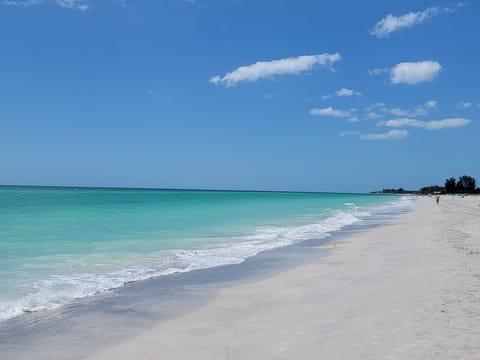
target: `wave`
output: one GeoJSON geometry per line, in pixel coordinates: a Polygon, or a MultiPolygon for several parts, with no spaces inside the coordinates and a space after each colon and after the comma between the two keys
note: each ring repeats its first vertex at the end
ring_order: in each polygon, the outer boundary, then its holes
{"type": "Polygon", "coordinates": [[[128,283],[144,280],[154,277],[240,263],[253,256],[265,251],[294,244],[305,240],[326,238],[332,233],[340,230],[346,226],[376,218],[372,223],[385,222],[394,214],[408,210],[414,205],[413,197],[404,196],[394,201],[386,204],[362,208],[346,202],[347,210],[337,211],[315,223],[305,225],[289,227],[268,227],[258,228],[250,235],[225,239],[222,243],[195,249],[184,249],[159,251],[124,263],[122,269],[103,273],[91,272],[63,275],[52,275],[46,280],[38,281],[32,285],[33,291],[16,301],[0,303],[0,320],[11,319],[24,313],[56,309],[78,299],[92,296],[121,287],[128,283]]]}

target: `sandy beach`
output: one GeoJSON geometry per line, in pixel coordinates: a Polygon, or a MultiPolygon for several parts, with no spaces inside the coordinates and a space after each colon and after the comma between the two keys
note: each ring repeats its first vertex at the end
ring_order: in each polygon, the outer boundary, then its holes
{"type": "Polygon", "coordinates": [[[408,1],[281,1],[0,0],[0,99],[0,360],[451,360],[480,360],[480,162],[473,160],[480,151],[479,47],[474,45],[480,32],[480,0],[408,1]]]}
{"type": "Polygon", "coordinates": [[[479,197],[444,197],[437,206],[433,198],[418,198],[415,210],[399,217],[396,221],[327,245],[332,250],[331,254],[314,262],[259,281],[223,289],[208,303],[179,317],[164,321],[119,345],[102,349],[92,359],[264,359],[278,358],[293,359],[480,359],[480,246],[479,197]]]}

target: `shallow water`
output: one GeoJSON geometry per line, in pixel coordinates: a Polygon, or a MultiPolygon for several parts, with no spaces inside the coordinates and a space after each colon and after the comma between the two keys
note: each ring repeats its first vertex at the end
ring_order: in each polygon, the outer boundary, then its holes
{"type": "Polygon", "coordinates": [[[10,187],[0,187],[0,321],[35,311],[58,308],[81,298],[97,295],[132,282],[165,275],[240,263],[252,256],[264,251],[293,244],[309,239],[321,239],[344,227],[367,219],[381,209],[388,211],[408,207],[411,201],[397,196],[318,193],[254,192],[171,190],[10,187]]]}
{"type": "Polygon", "coordinates": [[[74,300],[63,306],[53,310],[45,310],[18,316],[0,323],[0,358],[20,360],[25,359],[79,359],[87,357],[102,348],[117,344],[130,337],[139,334],[163,320],[173,318],[191,310],[212,298],[220,288],[273,275],[281,271],[310,262],[320,256],[328,255],[328,251],[317,246],[321,244],[343,238],[350,235],[390,221],[399,214],[409,210],[413,205],[413,199],[397,198],[395,202],[368,208],[370,212],[357,210],[358,221],[332,232],[328,235],[297,242],[289,246],[279,247],[259,253],[238,264],[225,265],[155,277],[143,281],[128,283],[121,287],[101,293],[96,296],[74,300]]]}

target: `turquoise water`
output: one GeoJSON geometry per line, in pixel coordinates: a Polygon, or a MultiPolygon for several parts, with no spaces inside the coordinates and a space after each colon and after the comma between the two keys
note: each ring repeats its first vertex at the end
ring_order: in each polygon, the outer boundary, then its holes
{"type": "Polygon", "coordinates": [[[59,307],[76,299],[97,294],[130,282],[168,274],[242,262],[246,258],[263,251],[309,239],[325,237],[347,225],[357,222],[378,208],[406,206],[405,199],[393,196],[315,193],[258,192],[112,189],[18,187],[0,187],[0,320],[11,318],[26,312],[59,307]]]}

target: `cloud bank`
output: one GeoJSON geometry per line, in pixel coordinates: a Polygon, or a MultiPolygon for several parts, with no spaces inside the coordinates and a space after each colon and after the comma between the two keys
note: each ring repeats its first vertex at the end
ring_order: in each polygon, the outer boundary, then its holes
{"type": "Polygon", "coordinates": [[[208,80],[215,85],[219,84],[228,87],[236,86],[240,82],[254,82],[264,78],[269,78],[276,75],[297,74],[312,70],[314,66],[319,65],[328,68],[333,71],[332,65],[336,62],[342,59],[341,55],[337,53],[333,54],[326,53],[318,55],[308,55],[293,57],[270,61],[261,61],[254,64],[240,67],[232,71],[227,73],[223,76],[217,75],[208,80]]]}

